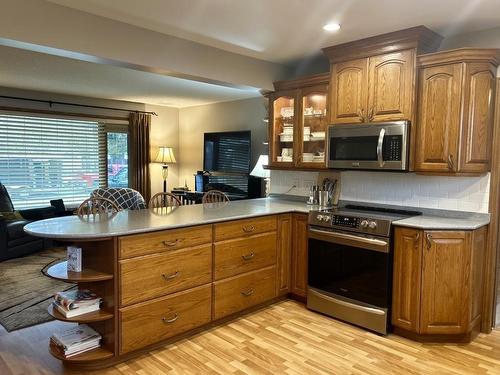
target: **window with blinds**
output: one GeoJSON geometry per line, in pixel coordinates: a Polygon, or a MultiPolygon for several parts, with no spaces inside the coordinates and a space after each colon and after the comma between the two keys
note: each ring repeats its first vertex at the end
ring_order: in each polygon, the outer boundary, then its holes
{"type": "Polygon", "coordinates": [[[100,186],[106,186],[107,173],[106,138],[104,124],[94,121],[88,121],[24,116],[0,115],[0,182],[5,185],[16,209],[46,206],[51,199],[64,199],[65,204],[79,203],[88,197],[93,190],[100,186]]]}

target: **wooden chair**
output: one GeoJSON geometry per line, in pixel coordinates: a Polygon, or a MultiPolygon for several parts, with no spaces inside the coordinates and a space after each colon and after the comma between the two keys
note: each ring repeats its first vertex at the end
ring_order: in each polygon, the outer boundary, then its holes
{"type": "Polygon", "coordinates": [[[106,198],[95,196],[87,199],[81,203],[77,210],[77,214],[79,218],[86,219],[90,218],[92,216],[95,220],[96,216],[106,215],[106,217],[114,216],[120,210],[118,206],[112,201],[106,198]]]}
{"type": "Polygon", "coordinates": [[[229,199],[227,195],[221,191],[217,190],[210,190],[203,194],[202,201],[203,204],[208,203],[220,203],[229,202],[229,199]]]}
{"type": "Polygon", "coordinates": [[[151,209],[152,208],[159,208],[176,207],[182,205],[181,201],[175,194],[161,192],[156,194],[150,199],[148,207],[151,209]]]}

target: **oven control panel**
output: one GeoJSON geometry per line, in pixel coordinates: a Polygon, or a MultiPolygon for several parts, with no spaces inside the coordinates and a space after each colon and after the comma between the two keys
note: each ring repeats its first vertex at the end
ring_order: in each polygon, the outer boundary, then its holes
{"type": "Polygon", "coordinates": [[[351,217],[339,215],[334,215],[332,219],[332,224],[335,226],[353,228],[359,228],[360,220],[360,218],[356,217],[351,217]]]}

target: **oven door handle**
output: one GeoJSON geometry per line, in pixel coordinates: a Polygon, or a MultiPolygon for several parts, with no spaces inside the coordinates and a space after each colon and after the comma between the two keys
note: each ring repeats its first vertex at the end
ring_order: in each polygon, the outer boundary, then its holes
{"type": "Polygon", "coordinates": [[[382,154],[383,148],[383,142],[385,135],[385,128],[382,128],[380,131],[378,139],[377,148],[377,159],[380,167],[383,167],[385,163],[383,159],[383,152],[382,154]]]}
{"type": "Polygon", "coordinates": [[[362,248],[367,250],[371,250],[385,253],[389,253],[389,243],[386,241],[378,239],[365,237],[343,233],[326,231],[313,228],[309,228],[309,238],[327,242],[362,248]]]}

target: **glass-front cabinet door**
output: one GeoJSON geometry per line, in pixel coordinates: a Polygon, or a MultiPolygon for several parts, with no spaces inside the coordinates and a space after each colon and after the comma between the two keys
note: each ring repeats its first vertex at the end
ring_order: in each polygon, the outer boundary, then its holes
{"type": "Polygon", "coordinates": [[[299,100],[300,109],[297,133],[298,148],[297,149],[297,166],[307,168],[325,168],[326,164],[326,133],[328,124],[327,119],[327,99],[328,85],[319,85],[300,90],[299,100]]]}
{"type": "Polygon", "coordinates": [[[275,166],[288,167],[293,167],[296,159],[296,112],[296,90],[278,92],[273,95],[271,103],[269,123],[270,129],[270,137],[271,157],[270,164],[275,166]]]}

